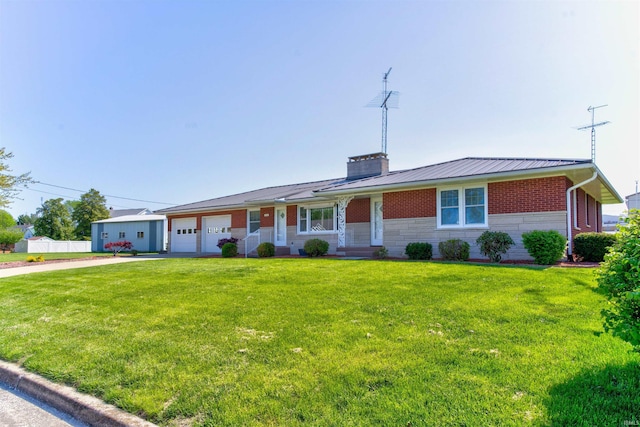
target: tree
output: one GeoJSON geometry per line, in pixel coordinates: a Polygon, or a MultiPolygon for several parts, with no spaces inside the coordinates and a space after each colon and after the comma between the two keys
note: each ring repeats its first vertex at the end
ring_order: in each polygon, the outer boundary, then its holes
{"type": "Polygon", "coordinates": [[[113,255],[116,256],[120,251],[125,250],[130,250],[133,248],[133,244],[129,241],[123,240],[125,241],[110,242],[104,245],[104,248],[113,252],[113,255]]]}
{"type": "Polygon", "coordinates": [[[0,229],[6,229],[12,227],[16,225],[16,222],[10,213],[4,210],[0,210],[0,229]]]}
{"type": "Polygon", "coordinates": [[[37,211],[39,216],[34,225],[36,235],[49,237],[55,240],[68,240],[73,238],[73,226],[71,217],[66,207],[64,206],[62,197],[55,199],[50,199],[44,202],[42,206],[37,211]]]}
{"type": "Polygon", "coordinates": [[[17,220],[17,224],[20,225],[33,225],[38,217],[37,216],[36,214],[22,214],[18,216],[17,220]]]}
{"type": "Polygon", "coordinates": [[[20,175],[11,175],[12,171],[7,164],[6,161],[12,158],[13,154],[7,151],[5,147],[0,147],[0,207],[8,207],[19,191],[18,187],[22,186],[26,187],[27,184],[33,182],[28,173],[20,175]]]}
{"type": "Polygon", "coordinates": [[[88,192],[82,195],[80,200],[74,208],[72,216],[76,226],[75,230],[75,234],[78,239],[91,239],[91,223],[100,220],[110,218],[110,212],[106,205],[106,198],[94,189],[90,189],[88,192]]]}
{"type": "Polygon", "coordinates": [[[617,239],[606,255],[605,259],[597,273],[597,279],[599,287],[606,294],[609,304],[607,309],[601,310],[604,317],[604,329],[630,343],[636,351],[640,351],[640,210],[631,210],[623,225],[618,226],[617,239]]]}
{"type": "Polygon", "coordinates": [[[23,234],[21,230],[17,229],[2,229],[0,232],[0,248],[4,254],[5,250],[9,250],[11,245],[15,244],[23,238],[23,234]]]}

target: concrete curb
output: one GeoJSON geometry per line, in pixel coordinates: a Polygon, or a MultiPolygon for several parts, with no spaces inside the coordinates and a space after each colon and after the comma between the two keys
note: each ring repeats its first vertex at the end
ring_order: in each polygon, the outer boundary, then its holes
{"type": "Polygon", "coordinates": [[[80,393],[71,387],[57,384],[35,374],[26,371],[17,365],[0,360],[0,382],[58,410],[71,416],[81,422],[98,427],[157,427],[156,425],[119,409],[92,396],[80,393]]]}

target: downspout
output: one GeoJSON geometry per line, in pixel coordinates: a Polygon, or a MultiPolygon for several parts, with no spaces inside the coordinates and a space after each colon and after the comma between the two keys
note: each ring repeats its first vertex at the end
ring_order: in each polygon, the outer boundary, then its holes
{"type": "Polygon", "coordinates": [[[576,189],[596,179],[598,175],[598,172],[596,168],[591,178],[588,179],[573,186],[566,190],[567,221],[568,246],[567,250],[567,254],[569,257],[572,253],[572,223],[571,210],[571,192],[576,189]]]}

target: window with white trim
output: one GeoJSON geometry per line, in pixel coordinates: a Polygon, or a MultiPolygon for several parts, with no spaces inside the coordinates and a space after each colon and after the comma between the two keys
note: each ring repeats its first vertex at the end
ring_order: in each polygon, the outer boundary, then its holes
{"type": "Polygon", "coordinates": [[[312,206],[308,207],[304,206],[300,206],[298,210],[298,233],[320,233],[327,232],[332,233],[337,230],[337,218],[335,205],[333,206],[312,206]]]}
{"type": "Polygon", "coordinates": [[[139,231],[138,233],[137,231],[137,238],[139,239],[143,239],[144,237],[144,233],[143,231],[139,231]]]}
{"type": "Polygon", "coordinates": [[[587,227],[591,227],[591,220],[590,209],[589,196],[586,192],[585,195],[585,224],[587,227]]]}
{"type": "Polygon", "coordinates": [[[108,239],[108,232],[102,232],[101,234],[101,238],[104,239],[108,239]]]}
{"type": "Polygon", "coordinates": [[[119,239],[121,239],[125,238],[126,234],[124,231],[120,231],[119,234],[119,239]]]}
{"type": "Polygon", "coordinates": [[[256,231],[260,228],[260,210],[252,210],[248,211],[248,223],[249,233],[252,233],[256,231]]]}
{"type": "Polygon", "coordinates": [[[487,189],[486,184],[482,186],[476,186],[439,189],[437,203],[437,221],[438,227],[446,228],[451,227],[487,227],[487,223],[488,209],[486,199],[487,189]]]}

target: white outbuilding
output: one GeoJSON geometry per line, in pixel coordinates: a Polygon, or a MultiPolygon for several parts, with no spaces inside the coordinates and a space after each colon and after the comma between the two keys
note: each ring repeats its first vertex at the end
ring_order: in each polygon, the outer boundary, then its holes
{"type": "Polygon", "coordinates": [[[142,252],[160,252],[166,250],[167,238],[167,220],[165,215],[126,215],[93,222],[92,225],[92,252],[105,252],[104,245],[110,242],[127,241],[133,243],[133,249],[142,252]]]}

